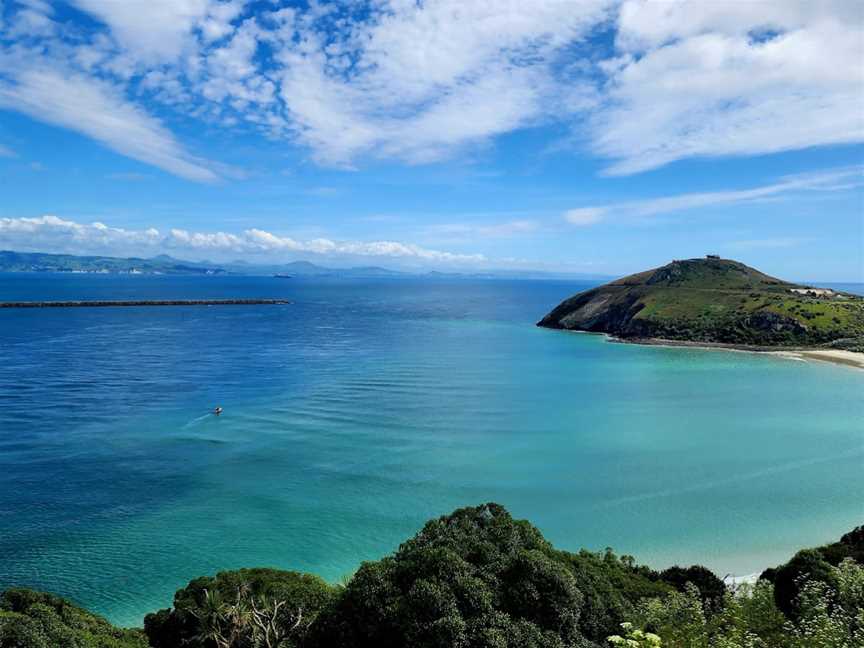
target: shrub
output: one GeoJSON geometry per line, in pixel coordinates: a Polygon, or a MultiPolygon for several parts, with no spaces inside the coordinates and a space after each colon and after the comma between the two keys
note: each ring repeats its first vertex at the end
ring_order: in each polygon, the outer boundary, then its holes
{"type": "Polygon", "coordinates": [[[105,620],[57,596],[25,589],[9,589],[0,596],[0,648],[147,648],[145,637],[140,631],[116,628],[105,620]]]}
{"type": "Polygon", "coordinates": [[[797,615],[796,602],[803,583],[808,580],[818,580],[832,587],[836,585],[832,580],[834,572],[830,571],[832,566],[838,566],[844,559],[849,558],[860,564],[864,563],[864,526],[859,526],[841,537],[838,542],[811,549],[799,551],[789,562],[776,568],[765,570],[760,577],[773,583],[777,606],[790,618],[795,619],[797,615]]]}
{"type": "Polygon", "coordinates": [[[698,589],[702,602],[707,606],[713,608],[722,606],[726,588],[725,584],[714,573],[702,566],[695,565],[685,568],[674,566],[669,568],[660,573],[660,579],[674,587],[680,592],[684,592],[687,583],[691,583],[698,589]]]}
{"type": "Polygon", "coordinates": [[[831,586],[825,580],[804,578],[795,600],[796,619],[788,620],[775,605],[773,585],[765,579],[752,586],[746,585],[726,593],[722,610],[713,613],[703,606],[699,591],[689,582],[684,590],[643,602],[626,637],[609,637],[610,642],[617,646],[640,646],[661,644],[645,644],[644,639],[649,631],[660,637],[663,648],[861,648],[864,644],[864,568],[848,557],[838,567],[828,566],[831,586]]]}
{"type": "Polygon", "coordinates": [[[226,646],[246,646],[255,647],[268,645],[258,636],[263,632],[259,626],[261,621],[272,621],[272,633],[284,638],[279,648],[289,648],[302,645],[308,631],[321,609],[329,605],[337,590],[316,576],[295,572],[259,568],[222,572],[213,577],[202,577],[194,580],[175,594],[173,607],[147,615],[144,622],[146,634],[153,648],[176,648],[183,645],[192,648],[212,648],[220,645],[220,637],[228,639],[226,646]]]}

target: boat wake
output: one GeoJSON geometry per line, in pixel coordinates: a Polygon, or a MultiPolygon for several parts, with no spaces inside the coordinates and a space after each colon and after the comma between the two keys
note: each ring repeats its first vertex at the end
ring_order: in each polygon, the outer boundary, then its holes
{"type": "Polygon", "coordinates": [[[187,429],[194,426],[211,416],[212,416],[212,413],[207,413],[203,415],[191,420],[184,425],[181,429],[187,429]]]}

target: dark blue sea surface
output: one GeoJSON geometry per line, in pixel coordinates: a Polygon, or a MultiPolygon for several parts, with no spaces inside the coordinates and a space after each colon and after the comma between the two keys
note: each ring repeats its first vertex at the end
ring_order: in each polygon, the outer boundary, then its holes
{"type": "Polygon", "coordinates": [[[170,604],[174,590],[195,576],[242,566],[270,566],[315,572],[333,581],[392,550],[431,517],[468,505],[494,500],[535,523],[554,544],[568,549],[612,547],[657,567],[698,562],[724,573],[746,574],[785,559],[798,547],[829,541],[864,520],[864,371],[748,353],[623,345],[595,336],[537,329],[533,323],[563,298],[590,285],[580,282],[431,280],[288,280],[265,277],[203,277],[0,274],[0,300],[278,297],[293,300],[288,306],[254,306],[0,310],[0,586],[25,585],[64,594],[122,624],[139,624],[144,613],[170,604]],[[225,409],[219,418],[208,413],[217,403],[225,409]]]}

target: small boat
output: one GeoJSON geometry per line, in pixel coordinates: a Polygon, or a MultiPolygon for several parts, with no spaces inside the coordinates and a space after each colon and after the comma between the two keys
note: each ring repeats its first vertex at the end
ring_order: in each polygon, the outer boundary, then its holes
{"type": "Polygon", "coordinates": [[[287,274],[274,274],[273,276],[274,278],[287,279],[291,279],[292,277],[291,275],[287,274]]]}
{"type": "Polygon", "coordinates": [[[213,412],[215,416],[219,416],[222,413],[223,409],[221,406],[216,406],[213,412]]]}

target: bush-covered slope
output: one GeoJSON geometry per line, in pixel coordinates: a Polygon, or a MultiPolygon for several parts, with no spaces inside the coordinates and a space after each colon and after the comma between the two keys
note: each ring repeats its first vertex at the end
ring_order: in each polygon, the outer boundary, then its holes
{"type": "Polygon", "coordinates": [[[0,596],[0,648],[147,648],[148,644],[144,634],[137,630],[117,629],[105,620],[54,595],[23,589],[9,589],[0,596]]]}
{"type": "Polygon", "coordinates": [[[830,545],[800,553],[786,565],[768,571],[756,587],[730,592],[712,572],[700,567],[674,567],[659,573],[613,553],[569,552],[554,549],[527,521],[514,520],[502,506],[490,504],[462,509],[428,522],[420,532],[382,560],[365,563],[344,586],[332,586],[312,575],[269,569],[243,569],[195,579],[175,594],[173,607],[146,616],[145,631],[118,629],[99,618],[55,596],[24,590],[9,590],[0,597],[0,648],[146,648],[202,648],[591,648],[612,646],[606,637],[621,632],[623,645],[677,648],[864,648],[864,569],[857,563],[864,549],[864,528],[859,528],[830,545]]]}
{"type": "Polygon", "coordinates": [[[864,340],[864,298],[824,289],[814,289],[776,279],[736,261],[709,258],[675,261],[660,268],[629,276],[578,294],[564,301],[537,323],[542,327],[607,333],[625,339],[656,339],[737,345],[802,347],[835,346],[842,348],[859,348],[864,340]]]}
{"type": "Polygon", "coordinates": [[[238,646],[253,645],[256,638],[265,631],[253,621],[256,613],[263,624],[270,622],[284,629],[283,646],[301,645],[309,629],[320,611],[331,603],[338,590],[315,575],[264,568],[255,568],[222,572],[213,577],[199,577],[175,593],[173,607],[145,616],[145,631],[153,648],[174,648],[178,646],[207,647],[216,645],[215,634],[233,635],[238,646]],[[231,630],[246,615],[243,629],[231,630]],[[276,603],[284,603],[277,608],[276,603]]]}
{"type": "Polygon", "coordinates": [[[343,588],[331,588],[318,581],[300,581],[301,574],[266,570],[221,573],[214,579],[197,579],[176,594],[174,608],[148,616],[144,626],[154,648],[182,645],[199,648],[216,646],[204,630],[213,619],[214,591],[225,618],[219,623],[228,628],[239,592],[247,612],[251,598],[259,598],[259,606],[281,595],[291,602],[283,612],[282,625],[293,625],[300,609],[304,620],[285,646],[316,648],[373,646],[377,648],[428,647],[561,647],[599,645],[632,612],[640,598],[674,591],[657,573],[611,554],[571,553],[555,550],[530,523],[513,519],[502,506],[491,504],[463,509],[431,521],[392,556],[363,564],[343,588]]]}
{"type": "Polygon", "coordinates": [[[778,567],[765,570],[760,578],[773,583],[776,603],[780,609],[790,617],[797,617],[800,612],[797,607],[797,601],[806,580],[816,580],[835,586],[832,567],[837,567],[844,559],[853,559],[856,563],[864,565],[864,526],[860,526],[845,535],[837,542],[814,548],[801,550],[788,562],[778,567]]]}
{"type": "Polygon", "coordinates": [[[756,584],[729,587],[723,594],[723,604],[719,609],[705,603],[704,594],[686,584],[683,591],[661,597],[642,600],[630,623],[623,625],[620,634],[609,641],[613,647],[640,648],[864,648],[864,544],[864,527],[858,527],[835,543],[798,552],[788,563],[765,572],[756,584]]]}

